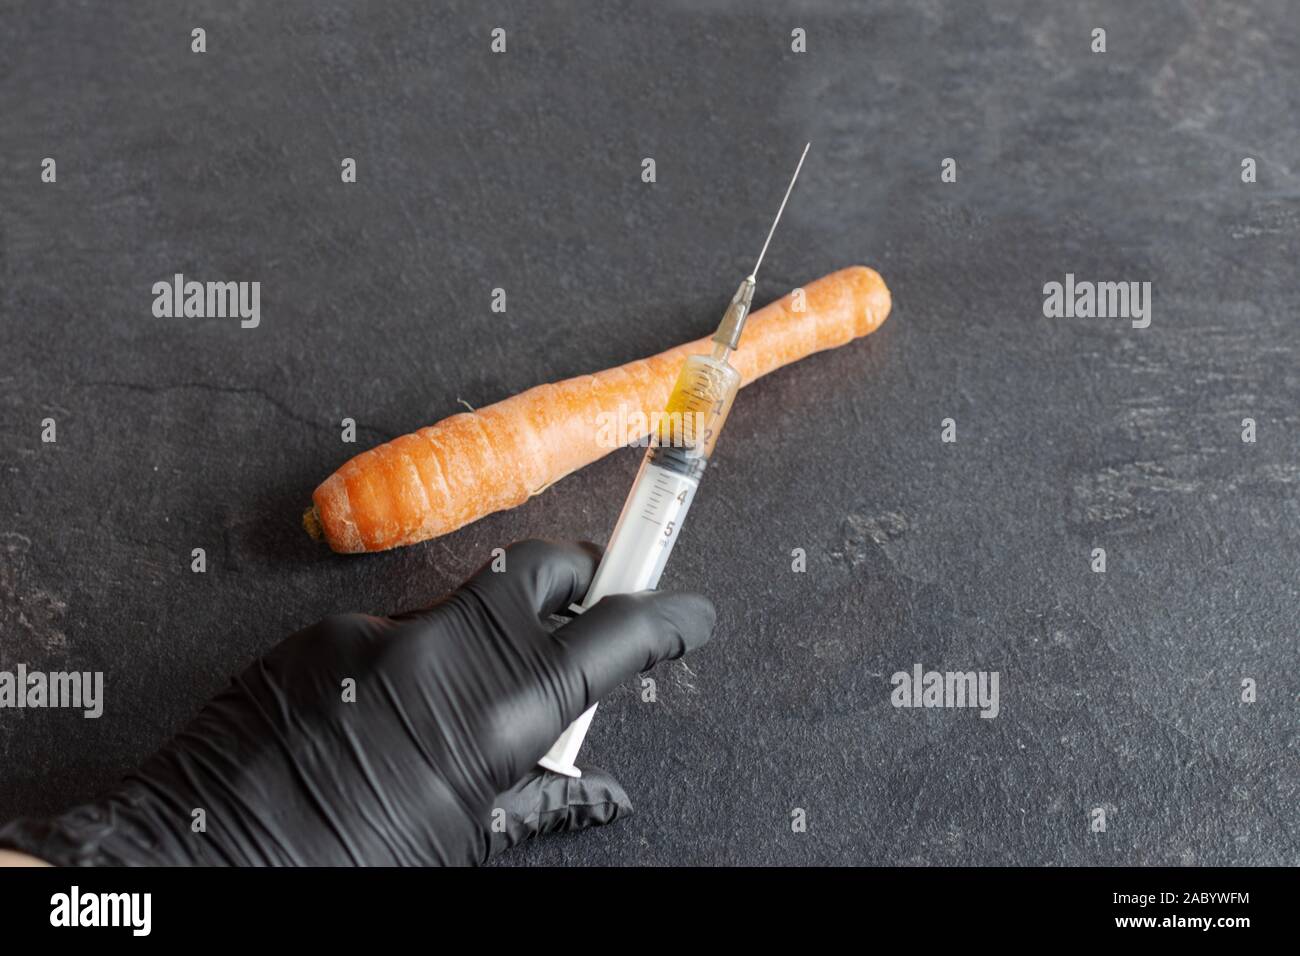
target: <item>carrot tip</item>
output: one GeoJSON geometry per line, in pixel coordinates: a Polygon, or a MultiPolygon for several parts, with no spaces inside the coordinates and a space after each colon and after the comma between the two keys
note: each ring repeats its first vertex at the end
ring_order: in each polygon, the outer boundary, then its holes
{"type": "Polygon", "coordinates": [[[315,505],[305,510],[302,517],[302,524],[307,533],[316,541],[320,541],[324,539],[324,533],[315,505]]]}

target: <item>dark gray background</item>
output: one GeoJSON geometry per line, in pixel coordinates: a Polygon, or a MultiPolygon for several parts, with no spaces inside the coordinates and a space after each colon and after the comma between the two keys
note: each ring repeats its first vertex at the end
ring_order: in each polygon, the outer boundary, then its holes
{"type": "Polygon", "coordinates": [[[107,712],[96,722],[62,711],[0,711],[0,817],[53,810],[92,795],[151,752],[237,670],[285,635],[331,611],[393,612],[436,599],[502,545],[527,536],[607,537],[637,465],[633,450],[612,455],[520,507],[433,542],[375,556],[336,557],[305,538],[297,522],[314,486],[360,448],[544,382],[625,362],[708,332],[754,255],[804,140],[814,146],[761,280],[760,301],[852,262],[878,267],[895,293],[894,314],[876,335],[779,372],[742,394],[663,583],[707,591],[721,608],[716,641],[686,662],[660,668],[655,706],[627,684],[603,705],[584,758],[618,773],[639,808],[623,825],[514,852],[508,863],[1294,864],[1299,862],[1296,697],[1300,354],[1295,273],[1300,243],[1300,45],[1290,2],[449,4],[215,3],[5,4],[0,9],[0,273],[4,360],[0,368],[0,666],[106,671],[107,712]],[[1001,671],[1001,716],[891,708],[889,674],[914,665],[1001,671]],[[151,284],[180,271],[190,278],[261,281],[263,323],[153,318],[151,284]],[[1154,283],[1153,322],[1043,318],[1042,285],[1064,277],[1154,283]],[[1088,809],[1108,806],[1108,832],[1088,833],[1088,809]],[[360,422],[359,446],[340,444],[342,417],[360,422]],[[494,26],[508,29],[508,54],[488,54],[494,26]],[[208,29],[208,53],[189,53],[191,27],[208,29]],[[341,157],[358,159],[359,183],[340,183],[341,157]],[[189,572],[191,548],[208,549],[208,574],[189,572]],[[42,157],[58,159],[58,184],[39,182],[42,157]],[[58,445],[39,442],[43,417],[58,419],[58,445]],[[1239,702],[1241,678],[1258,680],[1258,703],[1239,702]],[[1258,184],[1240,182],[1242,157],[1258,160],[1258,184]],[[1091,548],[1108,550],[1108,573],[1089,571],[1091,548]],[[940,161],[958,159],[958,183],[940,183],[940,161]],[[793,27],[808,30],[808,53],[789,52],[793,27]],[[508,290],[508,314],[489,311],[495,286],[508,290]],[[1096,26],[1107,28],[1109,53],[1088,50],[1096,26]],[[808,833],[790,832],[793,807],[808,811],[808,833]],[[640,182],[644,156],[657,159],[658,183],[640,182]],[[794,547],[807,549],[808,573],[790,573],[794,547]],[[939,442],[943,418],[957,420],[957,444],[939,442]],[[1245,416],[1258,421],[1258,443],[1240,441],[1245,416]]]}

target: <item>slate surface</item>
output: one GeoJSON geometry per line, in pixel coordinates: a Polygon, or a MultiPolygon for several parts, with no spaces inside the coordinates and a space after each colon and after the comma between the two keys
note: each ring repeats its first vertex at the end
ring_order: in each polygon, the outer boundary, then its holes
{"type": "Polygon", "coordinates": [[[1288,2],[1024,3],[388,4],[262,3],[5,4],[0,38],[0,456],[0,665],[106,671],[107,714],[96,722],[66,712],[0,711],[0,816],[48,811],[90,796],[155,748],[243,664],[293,630],[333,610],[392,612],[436,598],[505,543],[528,536],[606,537],[637,465],[634,451],[615,454],[523,506],[430,544],[372,557],[333,557],[302,536],[297,518],[314,485],[358,449],[339,442],[339,419],[355,417],[365,446],[544,381],[614,365],[707,332],[752,259],[800,147],[814,141],[803,179],[770,251],[759,299],[855,261],[878,267],[893,288],[896,311],[876,336],[783,371],[742,394],[663,584],[708,591],[721,607],[717,640],[687,662],[660,668],[654,706],[629,683],[603,706],[585,757],[620,774],[640,811],[624,825],[515,852],[504,863],[1300,864],[1296,730],[1300,463],[1296,260],[1300,245],[1300,51],[1288,2]],[[262,325],[152,317],[152,283],[173,275],[262,282],[262,325]],[[889,675],[913,667],[999,670],[1001,714],[892,708],[889,675]],[[1152,323],[1043,317],[1042,286],[1071,272],[1081,279],[1152,282],[1152,323]],[[507,28],[507,55],[489,55],[488,32],[507,28]],[[339,182],[343,156],[358,159],[359,182],[339,182]],[[192,548],[208,549],[208,574],[189,572],[192,548]],[[1106,833],[1088,832],[1093,807],[1108,807],[1106,833]],[[207,29],[207,54],[188,51],[192,27],[207,29]],[[1108,29],[1108,53],[1089,52],[1093,27],[1108,29]],[[58,444],[39,442],[42,418],[57,419],[58,444]],[[57,184],[39,182],[44,156],[57,158],[57,184]],[[489,311],[492,288],[508,290],[507,314],[489,311]],[[808,53],[789,52],[794,27],[808,30],[808,53]],[[958,182],[940,182],[942,158],[958,160],[958,182]],[[1244,677],[1258,681],[1258,702],[1239,701],[1244,677]],[[1108,553],[1106,574],[1089,571],[1093,547],[1108,553]],[[806,549],[807,573],[791,573],[791,549],[806,549]],[[657,160],[657,183],[639,180],[645,156],[657,160]],[[1258,161],[1258,183],[1240,181],[1246,156],[1258,161]],[[1256,419],[1258,442],[1242,443],[1242,418],[1256,419]],[[807,811],[808,832],[791,833],[792,809],[807,811]],[[956,420],[956,444],[939,441],[943,418],[956,420]]]}

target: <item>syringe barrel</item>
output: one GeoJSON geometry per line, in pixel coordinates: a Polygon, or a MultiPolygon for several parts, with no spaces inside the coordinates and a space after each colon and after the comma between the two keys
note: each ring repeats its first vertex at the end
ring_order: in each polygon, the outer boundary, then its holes
{"type": "Polygon", "coordinates": [[[690,472],[678,471],[666,461],[661,449],[651,447],[643,459],[639,472],[591,585],[580,606],[585,611],[606,595],[643,591],[656,588],[693,498],[706,461],[698,458],[690,472]]]}
{"type": "MultiPolygon", "coordinates": [[[[668,409],[651,435],[649,447],[591,585],[579,608],[584,611],[607,595],[655,589],[677,539],[712,451],[740,385],[740,374],[724,360],[728,350],[720,345],[712,356],[696,355],[686,360],[670,398],[668,409]]],[[[540,763],[546,768],[573,776],[581,775],[574,762],[595,711],[595,705],[573,722],[540,763]]]]}
{"type": "Polygon", "coordinates": [[[725,351],[719,348],[724,357],[699,355],[688,358],[683,364],[666,410],[650,435],[650,444],[594,578],[581,606],[584,611],[608,594],[627,593],[656,588],[740,384],[740,374],[725,361],[725,351]]]}

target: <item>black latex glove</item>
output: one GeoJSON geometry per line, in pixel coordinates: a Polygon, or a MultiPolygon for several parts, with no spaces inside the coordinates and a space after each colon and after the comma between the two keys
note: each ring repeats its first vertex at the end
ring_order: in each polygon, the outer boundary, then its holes
{"type": "Polygon", "coordinates": [[[286,639],[236,678],[190,725],[107,797],[47,821],[19,820],[0,830],[0,844],[57,864],[473,864],[538,833],[571,830],[609,822],[631,809],[619,784],[598,770],[573,780],[534,766],[571,721],[625,679],[708,641],[716,616],[711,601],[700,595],[656,592],[607,597],[581,616],[552,632],[543,621],[583,597],[601,554],[595,546],[529,541],[508,549],[501,573],[486,567],[455,592],[428,610],[388,618],[336,615],[286,639]],[[205,812],[206,832],[192,832],[195,809],[205,812]],[[355,703],[343,701],[346,679],[355,680],[355,703]]]}

